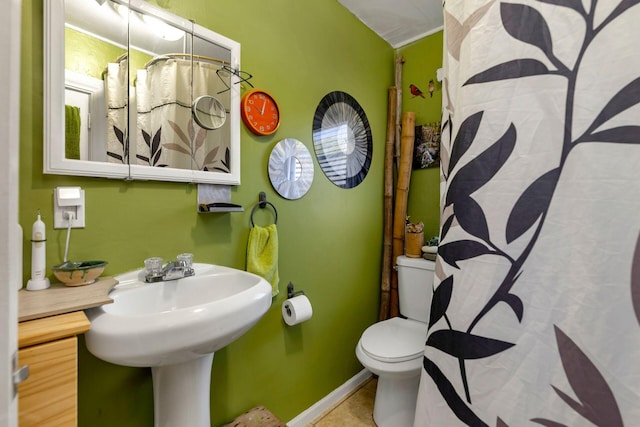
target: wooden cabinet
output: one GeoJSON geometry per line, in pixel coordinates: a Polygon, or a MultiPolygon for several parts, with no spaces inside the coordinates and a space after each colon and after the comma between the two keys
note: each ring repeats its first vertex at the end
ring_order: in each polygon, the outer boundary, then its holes
{"type": "Polygon", "coordinates": [[[89,330],[90,323],[82,311],[18,323],[19,348],[18,357],[20,366],[29,365],[29,377],[18,386],[19,427],[70,427],[77,426],[77,334],[83,333],[89,330]]]}

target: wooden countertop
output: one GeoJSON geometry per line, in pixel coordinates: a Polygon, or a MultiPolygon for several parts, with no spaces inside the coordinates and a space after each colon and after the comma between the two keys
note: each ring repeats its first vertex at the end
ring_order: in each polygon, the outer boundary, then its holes
{"type": "Polygon", "coordinates": [[[89,285],[70,287],[59,283],[53,284],[48,289],[35,291],[30,291],[23,289],[18,292],[18,318],[19,322],[47,317],[86,309],[114,302],[108,295],[109,291],[119,282],[111,277],[101,277],[95,282],[89,285]]]}

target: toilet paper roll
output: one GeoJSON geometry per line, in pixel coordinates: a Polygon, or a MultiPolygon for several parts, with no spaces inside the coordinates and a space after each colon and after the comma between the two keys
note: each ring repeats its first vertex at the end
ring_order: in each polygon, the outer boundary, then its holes
{"type": "Polygon", "coordinates": [[[292,298],[285,300],[282,305],[282,315],[287,325],[295,325],[310,319],[312,316],[312,307],[308,298],[304,295],[299,295],[292,298]]]}

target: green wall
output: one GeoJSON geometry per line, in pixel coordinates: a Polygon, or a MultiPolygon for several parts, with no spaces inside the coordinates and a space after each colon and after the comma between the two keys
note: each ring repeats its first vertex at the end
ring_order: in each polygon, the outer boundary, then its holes
{"type": "MultiPolygon", "coordinates": [[[[127,52],[127,50],[110,43],[85,34],[76,30],[69,28],[65,28],[65,69],[90,76],[95,78],[102,79],[105,68],[105,64],[109,62],[115,62],[119,57],[127,52]]],[[[130,58],[129,62],[133,70],[140,69],[152,58],[152,56],[131,48],[129,54],[130,58]]],[[[132,73],[132,80],[135,80],[135,73],[132,73]]]]}
{"type": "MultiPolygon", "coordinates": [[[[416,124],[421,125],[441,121],[442,96],[441,87],[436,78],[436,70],[442,67],[443,47],[443,32],[439,31],[431,35],[401,48],[396,53],[404,58],[402,95],[403,101],[403,111],[412,111],[416,113],[416,124]],[[409,84],[414,84],[424,92],[425,98],[412,96],[409,88],[409,84]],[[435,84],[435,89],[431,98],[428,93],[428,80],[433,80],[435,84]]],[[[412,222],[423,221],[425,225],[424,235],[426,240],[439,234],[439,167],[418,169],[412,171],[407,212],[411,217],[412,222]]]]}
{"type": "MultiPolygon", "coordinates": [[[[38,207],[47,226],[47,262],[49,267],[62,261],[66,230],[53,230],[52,197],[54,187],[78,185],[86,191],[86,228],[71,230],[69,259],[104,259],[110,262],[104,274],[111,275],[141,267],[144,259],[155,254],[169,260],[182,252],[193,252],[196,260],[244,269],[250,212],[262,190],[278,209],[281,291],[262,320],[243,337],[215,354],[212,378],[212,426],[221,425],[260,403],[284,420],[291,419],[363,369],[353,353],[361,332],[377,320],[382,240],[383,165],[388,87],[393,84],[394,50],[334,0],[318,2],[265,1],[217,2],[197,0],[167,2],[170,12],[195,19],[200,23],[242,43],[242,68],[253,74],[253,84],[272,93],[280,104],[283,120],[275,136],[259,138],[242,129],[242,184],[232,190],[232,201],[246,207],[244,213],[196,214],[197,193],[194,185],[179,183],[141,182],[42,175],[43,0],[23,3],[22,46],[20,181],[20,221],[24,231],[24,282],[30,274],[30,248],[28,237],[38,207]],[[372,127],[374,150],[372,168],[363,183],[351,190],[340,189],[326,179],[316,162],[315,180],[308,194],[298,201],[283,200],[271,187],[267,172],[268,157],[274,145],[283,138],[298,138],[313,152],[311,129],[314,110],[324,95],[333,90],[343,90],[355,97],[365,110],[372,127]],[[312,320],[290,328],[281,319],[281,306],[289,280],[305,291],[314,305],[312,320]]],[[[150,370],[121,367],[105,363],[88,353],[82,340],[79,346],[79,426],[152,426],[153,408],[150,370]]],[[[255,218],[258,224],[272,221],[266,209],[255,218]]]]}
{"type": "Polygon", "coordinates": [[[109,43],[87,35],[83,33],[70,28],[65,28],[65,69],[96,78],[101,79],[107,62],[114,62],[119,57],[127,52],[126,49],[121,48],[109,43]]]}

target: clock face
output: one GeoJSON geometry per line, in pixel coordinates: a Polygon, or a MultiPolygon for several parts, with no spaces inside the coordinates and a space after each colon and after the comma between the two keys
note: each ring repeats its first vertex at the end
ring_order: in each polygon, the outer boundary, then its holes
{"type": "Polygon", "coordinates": [[[266,92],[261,90],[253,90],[244,95],[241,101],[241,116],[246,126],[254,133],[258,135],[270,135],[276,131],[280,122],[280,115],[278,106],[274,98],[266,92]]]}

